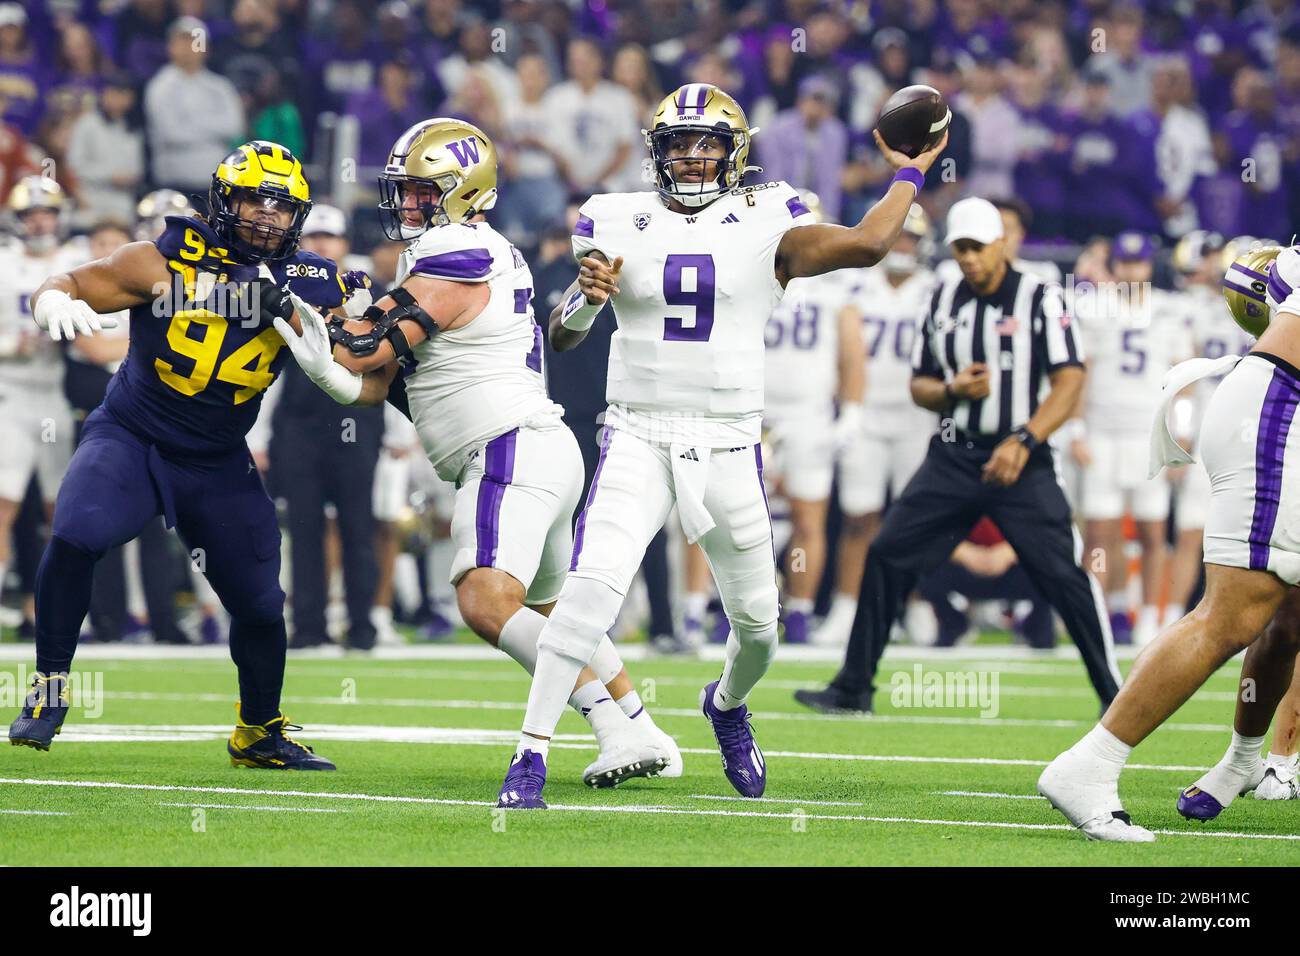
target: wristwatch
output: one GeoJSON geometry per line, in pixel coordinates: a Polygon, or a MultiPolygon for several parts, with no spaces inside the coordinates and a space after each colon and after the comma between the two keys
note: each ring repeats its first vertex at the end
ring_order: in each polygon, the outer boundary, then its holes
{"type": "Polygon", "coordinates": [[[1012,433],[1012,437],[1016,438],[1031,454],[1041,443],[1026,426],[1021,426],[1012,433]]]}

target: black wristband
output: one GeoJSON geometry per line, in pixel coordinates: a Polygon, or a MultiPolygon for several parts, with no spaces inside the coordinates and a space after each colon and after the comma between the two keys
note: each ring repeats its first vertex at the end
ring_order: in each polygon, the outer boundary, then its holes
{"type": "Polygon", "coordinates": [[[1041,443],[1026,426],[1022,426],[1013,431],[1013,436],[1025,447],[1028,452],[1032,453],[1041,443]]]}

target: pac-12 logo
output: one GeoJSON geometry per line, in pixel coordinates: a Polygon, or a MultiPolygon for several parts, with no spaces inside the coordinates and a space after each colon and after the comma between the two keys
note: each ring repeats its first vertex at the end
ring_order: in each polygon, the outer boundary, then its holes
{"type": "Polygon", "coordinates": [[[467,168],[473,163],[478,163],[480,159],[479,148],[476,138],[471,137],[460,141],[448,144],[447,148],[451,151],[462,168],[467,168]]]}
{"type": "Polygon", "coordinates": [[[648,226],[651,220],[650,214],[646,213],[639,213],[634,215],[633,221],[636,228],[640,231],[644,231],[648,226]]]}

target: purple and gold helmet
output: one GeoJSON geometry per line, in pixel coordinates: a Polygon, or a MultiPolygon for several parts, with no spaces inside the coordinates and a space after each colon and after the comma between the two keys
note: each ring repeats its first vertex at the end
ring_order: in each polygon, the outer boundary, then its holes
{"type": "Polygon", "coordinates": [[[747,165],[752,138],[759,130],[749,128],[743,109],[735,99],[717,87],[709,84],[694,83],[682,86],[661,101],[653,116],[650,129],[642,131],[652,160],[655,185],[661,195],[692,207],[703,206],[742,184],[745,173],[759,169],[747,165]],[[705,158],[701,181],[690,182],[674,167],[702,161],[693,152],[711,139],[723,146],[724,155],[722,159],[705,158]],[[709,162],[717,167],[713,172],[708,169],[709,162]]]}

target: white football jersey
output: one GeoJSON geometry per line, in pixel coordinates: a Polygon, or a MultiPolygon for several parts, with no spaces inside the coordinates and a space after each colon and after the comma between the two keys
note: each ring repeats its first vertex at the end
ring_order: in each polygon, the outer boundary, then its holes
{"type": "Polygon", "coordinates": [[[462,327],[437,333],[414,347],[416,369],[405,381],[412,417],[428,457],[443,480],[456,481],[473,451],[481,444],[533,419],[559,417],[563,410],[548,397],[543,372],[542,331],[534,320],[531,301],[533,282],[529,268],[513,245],[486,223],[448,225],[432,228],[407,247],[398,262],[397,283],[413,275],[467,283],[487,282],[491,297],[482,312],[462,327]]]}
{"type": "MultiPolygon", "coordinates": [[[[1219,290],[1202,285],[1193,285],[1180,294],[1190,318],[1196,356],[1216,359],[1228,354],[1245,355],[1254,345],[1255,339],[1234,321],[1219,290]]],[[[1198,397],[1207,399],[1222,377],[1201,379],[1197,384],[1198,397]]]]}
{"type": "Polygon", "coordinates": [[[31,308],[31,295],[52,275],[69,271],[89,259],[83,243],[70,243],[61,246],[48,256],[31,256],[18,243],[0,250],[0,384],[45,391],[62,388],[64,369],[60,346],[35,324],[31,308]]]}
{"type": "Polygon", "coordinates": [[[839,271],[812,277],[792,279],[788,284],[783,298],[768,320],[765,333],[765,409],[768,413],[797,409],[829,413],[838,386],[839,317],[848,293],[848,271],[839,271]]]}
{"type": "Polygon", "coordinates": [[[936,276],[928,270],[918,270],[896,287],[889,282],[883,269],[878,266],[856,272],[850,299],[852,305],[862,314],[867,366],[865,404],[872,415],[896,413],[899,408],[913,408],[910,389],[913,347],[918,329],[926,318],[936,276]]]}
{"type": "Polygon", "coordinates": [[[619,293],[612,301],[618,328],[611,338],[606,422],[655,442],[686,442],[711,447],[743,446],[759,440],[764,396],[764,337],[766,322],[784,293],[775,275],[775,252],[787,229],[815,222],[794,189],[781,181],[736,189],[703,208],[683,214],[670,211],[656,192],[598,194],[583,204],[573,240],[575,258],[600,250],[610,261],[623,256],[619,293]]]}
{"type": "Polygon", "coordinates": [[[1164,375],[1174,365],[1194,354],[1191,320],[1184,303],[1176,293],[1154,288],[1140,298],[1100,293],[1080,297],[1075,303],[1088,357],[1088,374],[1085,418],[1090,429],[1112,432],[1146,432],[1160,403],[1164,375]]]}

